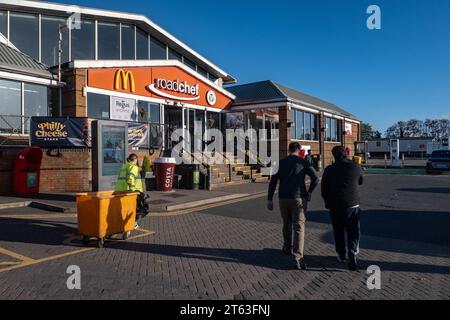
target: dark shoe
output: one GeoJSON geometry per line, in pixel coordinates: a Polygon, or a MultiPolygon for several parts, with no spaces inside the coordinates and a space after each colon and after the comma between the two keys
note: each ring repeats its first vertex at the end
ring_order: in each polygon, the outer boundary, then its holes
{"type": "Polygon", "coordinates": [[[304,259],[301,259],[296,261],[295,268],[298,270],[307,270],[307,266],[304,262],[304,259]]]}
{"type": "Polygon", "coordinates": [[[356,256],[352,255],[351,256],[350,254],[349,259],[348,267],[350,271],[358,271],[358,266],[356,258],[356,256]]]}
{"type": "Polygon", "coordinates": [[[337,258],[338,262],[343,263],[348,262],[347,256],[345,255],[339,255],[337,258]]]}

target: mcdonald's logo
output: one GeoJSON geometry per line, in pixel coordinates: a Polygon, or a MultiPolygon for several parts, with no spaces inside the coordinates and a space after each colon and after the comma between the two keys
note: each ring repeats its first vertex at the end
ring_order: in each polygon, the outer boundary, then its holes
{"type": "Polygon", "coordinates": [[[133,93],[135,92],[135,82],[134,77],[131,71],[124,71],[123,69],[119,69],[115,74],[115,80],[114,89],[117,90],[123,89],[124,90],[128,90],[133,93]],[[130,89],[128,89],[128,86],[130,86],[130,89]]]}

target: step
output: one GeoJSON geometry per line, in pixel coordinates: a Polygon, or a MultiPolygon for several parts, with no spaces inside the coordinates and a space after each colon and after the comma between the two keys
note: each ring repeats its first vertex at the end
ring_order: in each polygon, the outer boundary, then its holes
{"type": "Polygon", "coordinates": [[[265,183],[269,182],[269,179],[265,177],[259,177],[257,178],[253,178],[253,183],[265,183]]]}

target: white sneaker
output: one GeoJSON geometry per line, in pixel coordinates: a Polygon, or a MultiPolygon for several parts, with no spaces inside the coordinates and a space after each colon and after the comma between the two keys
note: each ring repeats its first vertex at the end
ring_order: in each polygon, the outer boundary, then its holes
{"type": "Polygon", "coordinates": [[[140,228],[139,224],[136,222],[135,225],[134,229],[135,227],[135,230],[140,228]]]}

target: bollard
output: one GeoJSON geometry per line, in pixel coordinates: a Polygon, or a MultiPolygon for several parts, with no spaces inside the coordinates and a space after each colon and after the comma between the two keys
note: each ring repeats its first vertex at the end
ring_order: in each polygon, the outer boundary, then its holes
{"type": "Polygon", "coordinates": [[[384,157],[385,163],[384,167],[386,170],[387,166],[387,154],[385,154],[384,157]]]}
{"type": "Polygon", "coordinates": [[[192,183],[193,187],[193,190],[199,190],[200,179],[200,175],[199,166],[198,164],[194,166],[196,167],[195,168],[193,172],[193,179],[192,183]]]}
{"type": "Polygon", "coordinates": [[[402,154],[402,168],[406,167],[405,166],[405,156],[406,155],[402,154]]]}

